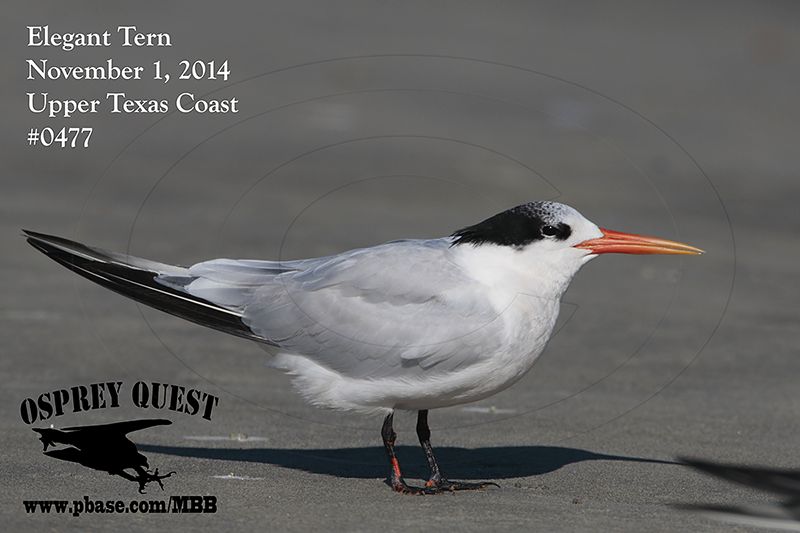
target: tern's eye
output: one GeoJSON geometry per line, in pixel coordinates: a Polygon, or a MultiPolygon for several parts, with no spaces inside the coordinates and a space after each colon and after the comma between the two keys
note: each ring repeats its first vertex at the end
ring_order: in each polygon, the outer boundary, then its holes
{"type": "Polygon", "coordinates": [[[557,235],[558,235],[559,231],[555,226],[549,225],[544,225],[541,229],[541,234],[544,236],[549,237],[553,237],[557,235]]]}

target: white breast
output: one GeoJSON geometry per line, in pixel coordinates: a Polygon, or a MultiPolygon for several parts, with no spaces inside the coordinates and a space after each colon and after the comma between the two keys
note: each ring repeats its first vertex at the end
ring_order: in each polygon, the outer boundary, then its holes
{"type": "Polygon", "coordinates": [[[544,300],[519,294],[499,315],[497,327],[487,328],[485,334],[495,337],[499,342],[486,343],[492,350],[484,354],[479,362],[462,370],[450,373],[446,378],[432,380],[436,392],[431,395],[424,392],[431,384],[425,383],[413,394],[407,394],[394,406],[404,409],[425,409],[449,406],[480,400],[510,387],[527,373],[544,350],[552,332],[558,315],[559,305],[557,300],[544,300]]]}

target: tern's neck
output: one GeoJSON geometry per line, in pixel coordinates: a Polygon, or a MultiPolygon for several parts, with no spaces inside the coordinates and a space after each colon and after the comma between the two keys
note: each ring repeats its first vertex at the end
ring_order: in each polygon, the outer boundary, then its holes
{"type": "Polygon", "coordinates": [[[588,259],[585,254],[570,248],[562,251],[548,251],[544,252],[528,249],[517,249],[509,246],[489,245],[459,245],[451,248],[452,259],[474,279],[495,289],[504,290],[549,298],[559,299],[566,290],[570,282],[579,269],[588,259]]]}

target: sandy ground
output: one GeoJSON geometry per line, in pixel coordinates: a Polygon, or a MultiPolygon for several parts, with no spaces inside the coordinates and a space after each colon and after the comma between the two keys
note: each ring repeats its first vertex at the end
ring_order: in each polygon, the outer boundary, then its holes
{"type": "MultiPolygon", "coordinates": [[[[795,467],[798,438],[797,267],[798,150],[796,137],[800,7],[791,3],[675,2],[663,5],[538,2],[488,10],[483,4],[287,3],[271,5],[172,3],[118,7],[81,3],[20,3],[4,8],[2,39],[4,82],[0,283],[2,504],[4,529],[227,530],[510,530],[522,527],[550,531],[730,531],[732,526],[674,508],[676,504],[770,504],[772,496],[716,481],[672,463],[680,455],[781,467],[795,467]],[[422,498],[394,495],[383,483],[386,467],[379,438],[380,419],[317,410],[302,403],[285,376],[267,369],[259,347],[149,310],[83,281],[35,252],[19,237],[20,227],[59,234],[104,247],[182,264],[212,257],[308,257],[398,238],[443,235],[519,202],[553,197],[576,207],[602,226],[686,240],[709,251],[703,257],[608,257],[587,265],[566,294],[558,333],[531,373],[512,388],[480,403],[432,412],[433,441],[446,474],[453,479],[497,481],[499,489],[422,498]],[[47,420],[59,427],[145,417],[167,417],[174,424],[132,435],[153,466],[177,474],[141,497],[130,482],[42,455],[39,442],[18,414],[23,399],[72,385],[123,380],[122,406],[47,420]],[[240,113],[221,116],[110,114],[49,119],[26,111],[24,94],[44,90],[60,98],[97,98],[121,90],[131,98],[168,99],[184,91],[240,100],[240,113]],[[47,58],[54,64],[95,64],[110,57],[122,64],[176,64],[180,59],[230,60],[231,81],[28,81],[24,59],[47,58]],[[216,495],[217,514],[30,516],[22,508],[23,499],[152,499],[181,494],[216,495]],[[27,24],[50,24],[52,31],[98,31],[126,24],[173,36],[169,49],[96,49],[67,52],[25,47],[27,24]],[[221,398],[211,419],[131,406],[129,389],[140,379],[197,388],[221,398]],[[27,147],[22,136],[33,127],[93,126],[89,149],[27,147]]],[[[413,483],[425,476],[424,457],[416,445],[413,415],[400,414],[397,422],[400,459],[413,483]]]]}

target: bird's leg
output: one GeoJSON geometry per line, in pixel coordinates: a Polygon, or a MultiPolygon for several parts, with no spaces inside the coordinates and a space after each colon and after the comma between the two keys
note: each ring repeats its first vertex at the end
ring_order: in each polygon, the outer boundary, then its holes
{"type": "Polygon", "coordinates": [[[430,471],[430,479],[425,483],[426,487],[435,487],[439,485],[443,479],[440,472],[439,467],[434,455],[430,441],[431,433],[427,421],[428,410],[419,410],[418,414],[416,430],[421,445],[425,453],[430,471]]]}
{"type": "Polygon", "coordinates": [[[381,433],[384,445],[390,465],[390,470],[387,482],[394,491],[407,494],[425,494],[430,492],[428,489],[412,487],[408,486],[402,476],[399,463],[394,450],[394,446],[396,441],[396,434],[393,429],[393,410],[386,417],[383,423],[381,433]]]}
{"type": "Polygon", "coordinates": [[[442,476],[430,442],[430,431],[427,420],[428,410],[419,410],[418,415],[416,431],[421,445],[425,453],[430,470],[430,479],[426,482],[425,487],[436,492],[464,490],[473,490],[482,489],[489,486],[500,487],[496,483],[490,482],[481,482],[473,483],[449,481],[442,476]]]}
{"type": "Polygon", "coordinates": [[[157,467],[153,474],[141,467],[136,466],[134,469],[138,475],[134,480],[139,483],[139,492],[143,495],[147,483],[153,482],[153,481],[157,482],[161,489],[164,490],[164,486],[161,480],[169,477],[176,473],[174,470],[164,475],[160,475],[157,467]]]}

